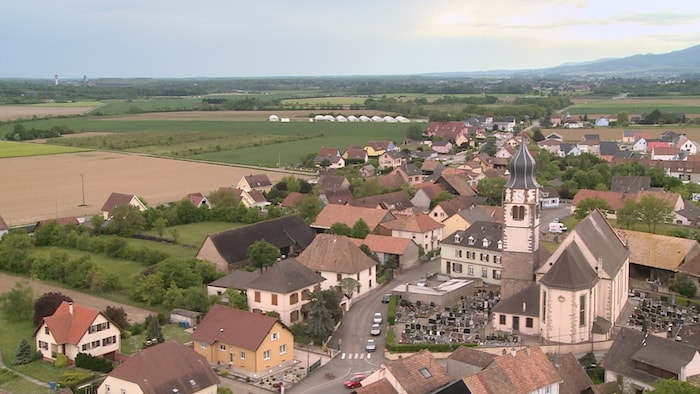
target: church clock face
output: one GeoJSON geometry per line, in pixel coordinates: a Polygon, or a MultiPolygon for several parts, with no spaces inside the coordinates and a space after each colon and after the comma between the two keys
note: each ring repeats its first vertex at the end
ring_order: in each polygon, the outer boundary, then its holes
{"type": "Polygon", "coordinates": [[[525,198],[525,195],[523,190],[514,190],[513,193],[513,202],[520,203],[524,202],[525,198]]]}

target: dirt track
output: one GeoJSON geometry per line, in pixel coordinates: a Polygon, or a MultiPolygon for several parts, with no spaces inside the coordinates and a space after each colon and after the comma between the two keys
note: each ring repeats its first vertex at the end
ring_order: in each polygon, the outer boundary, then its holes
{"type": "MultiPolygon", "coordinates": [[[[58,292],[70,296],[74,301],[77,304],[99,310],[104,311],[107,306],[116,306],[124,308],[128,316],[129,323],[143,322],[148,315],[157,313],[148,310],[112,301],[86,294],[76,291],[50,285],[40,281],[32,280],[29,285],[33,290],[35,299],[48,292],[58,292]]],[[[0,273],[0,294],[12,289],[17,282],[24,281],[28,279],[0,273]]]]}

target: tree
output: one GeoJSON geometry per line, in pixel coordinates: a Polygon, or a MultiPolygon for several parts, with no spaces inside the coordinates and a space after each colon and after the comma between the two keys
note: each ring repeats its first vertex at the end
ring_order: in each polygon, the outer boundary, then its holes
{"type": "Polygon", "coordinates": [[[114,209],[112,218],[109,222],[107,226],[110,231],[121,236],[129,236],[139,231],[143,230],[145,223],[145,219],[137,207],[129,205],[123,205],[114,209]]]}
{"type": "Polygon", "coordinates": [[[617,221],[618,223],[628,229],[638,222],[639,222],[638,205],[634,200],[629,199],[624,202],[624,206],[616,211],[617,221]]]}
{"type": "Polygon", "coordinates": [[[301,218],[307,223],[312,223],[320,212],[321,210],[321,203],[317,196],[313,195],[309,195],[301,201],[298,209],[298,213],[301,218]]]}
{"type": "Polygon", "coordinates": [[[535,128],[533,132],[533,140],[536,142],[543,141],[545,138],[540,128],[535,128]]]}
{"type": "Polygon", "coordinates": [[[311,316],[308,327],[308,332],[315,344],[319,345],[334,332],[334,322],[331,314],[326,305],[322,291],[315,291],[310,294],[311,306],[311,316]]]}
{"type": "Polygon", "coordinates": [[[574,213],[575,218],[579,219],[579,220],[584,218],[591,212],[596,209],[600,210],[604,217],[611,208],[607,201],[601,198],[595,197],[597,198],[587,198],[582,200],[578,205],[574,213]]]}
{"type": "Polygon", "coordinates": [[[25,231],[11,231],[4,235],[0,244],[0,268],[14,273],[25,274],[29,274],[31,267],[31,252],[34,247],[30,237],[25,231]]]}
{"type": "Polygon", "coordinates": [[[692,384],[686,381],[681,381],[671,378],[666,379],[658,379],[652,383],[654,390],[644,390],[644,394],[700,394],[700,389],[692,384]]]}
{"type": "Polygon", "coordinates": [[[107,306],[105,310],[104,309],[104,314],[112,321],[121,329],[126,329],[130,327],[130,325],[128,322],[127,314],[123,307],[107,306]]]}
{"type": "Polygon", "coordinates": [[[240,197],[236,194],[234,190],[229,188],[221,188],[218,190],[210,193],[207,197],[208,201],[213,207],[224,208],[233,208],[237,206],[240,202],[240,197]]]}
{"type": "Polygon", "coordinates": [[[490,156],[494,156],[497,150],[497,146],[495,137],[488,137],[480,148],[479,150],[481,153],[485,153],[489,155],[490,156]]]}
{"type": "Polygon", "coordinates": [[[617,114],[616,126],[619,127],[625,127],[629,126],[629,113],[625,112],[621,112],[617,114]]]}
{"type": "Polygon", "coordinates": [[[484,178],[478,182],[477,187],[478,195],[486,197],[489,205],[500,205],[502,201],[503,192],[506,182],[505,178],[501,177],[497,177],[495,178],[484,178]]]}
{"type": "Polygon", "coordinates": [[[273,265],[277,259],[281,256],[279,248],[272,244],[264,240],[258,240],[251,244],[248,249],[246,256],[252,266],[258,268],[262,274],[263,268],[268,267],[273,265]]]}
{"type": "Polygon", "coordinates": [[[52,315],[63,301],[73,302],[72,298],[59,292],[48,292],[39,297],[34,303],[33,312],[34,310],[33,323],[35,327],[41,322],[43,318],[52,315]]]}
{"type": "Polygon", "coordinates": [[[690,298],[694,297],[697,289],[694,283],[687,274],[677,274],[674,280],[669,287],[672,290],[677,292],[681,295],[685,297],[690,298]]]}
{"type": "Polygon", "coordinates": [[[13,323],[26,321],[28,322],[32,320],[32,304],[32,290],[27,281],[23,282],[17,282],[13,288],[13,289],[7,292],[0,294],[0,307],[5,318],[8,322],[13,323]]]}
{"type": "Polygon", "coordinates": [[[28,342],[24,337],[20,343],[15,353],[15,358],[10,362],[14,365],[20,365],[29,364],[33,359],[31,351],[31,347],[28,342]]]}
{"type": "Polygon", "coordinates": [[[168,223],[167,219],[160,217],[155,220],[153,224],[153,227],[156,232],[160,238],[163,238],[164,233],[165,229],[166,228],[168,223]]]}
{"type": "Polygon", "coordinates": [[[656,224],[671,221],[673,216],[673,208],[666,201],[651,195],[644,195],[638,203],[638,213],[640,222],[648,225],[648,231],[656,233],[656,224]]]}
{"type": "Polygon", "coordinates": [[[431,210],[441,202],[453,199],[455,196],[450,193],[447,191],[441,191],[437,196],[430,201],[430,205],[429,207],[431,210]]]}
{"type": "Polygon", "coordinates": [[[242,310],[249,311],[249,306],[247,301],[247,297],[245,293],[237,289],[233,288],[228,288],[225,293],[228,300],[228,305],[234,308],[242,310]]]}
{"type": "Polygon", "coordinates": [[[144,343],[144,347],[146,347],[161,343],[163,343],[165,340],[163,335],[161,326],[156,316],[150,315],[146,317],[145,323],[146,327],[145,335],[146,343],[144,343]]]}
{"type": "Polygon", "coordinates": [[[326,231],[326,233],[346,236],[350,236],[352,229],[346,224],[341,222],[337,222],[332,224],[330,228],[326,231]]]}
{"type": "Polygon", "coordinates": [[[355,291],[359,291],[360,287],[360,283],[353,278],[347,277],[341,279],[339,283],[339,287],[343,292],[346,297],[350,299],[353,295],[355,291]]]}
{"type": "Polygon", "coordinates": [[[423,132],[421,126],[417,124],[413,123],[408,126],[406,130],[406,135],[408,139],[412,140],[417,141],[421,140],[423,136],[423,132]]]}
{"type": "Polygon", "coordinates": [[[349,235],[350,237],[354,238],[363,239],[367,237],[371,232],[371,231],[367,223],[361,218],[355,222],[349,235]]]}

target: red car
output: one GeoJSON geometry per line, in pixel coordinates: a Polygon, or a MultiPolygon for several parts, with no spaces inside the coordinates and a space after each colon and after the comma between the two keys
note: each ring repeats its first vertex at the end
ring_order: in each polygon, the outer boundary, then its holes
{"type": "Polygon", "coordinates": [[[348,388],[356,388],[361,387],[361,381],[366,378],[366,375],[360,374],[354,376],[348,380],[344,382],[345,387],[348,388]]]}

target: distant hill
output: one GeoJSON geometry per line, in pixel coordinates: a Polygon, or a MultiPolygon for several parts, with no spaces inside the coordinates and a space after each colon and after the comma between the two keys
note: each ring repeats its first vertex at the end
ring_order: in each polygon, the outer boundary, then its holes
{"type": "Polygon", "coordinates": [[[495,70],[480,72],[458,73],[449,73],[450,76],[491,77],[503,76],[516,77],[590,77],[594,76],[603,77],[622,77],[626,78],[641,77],[662,77],[669,78],[692,75],[696,76],[700,74],[700,44],[686,49],[663,54],[641,54],[623,58],[605,59],[582,63],[569,63],[551,68],[520,70],[495,70]]]}

